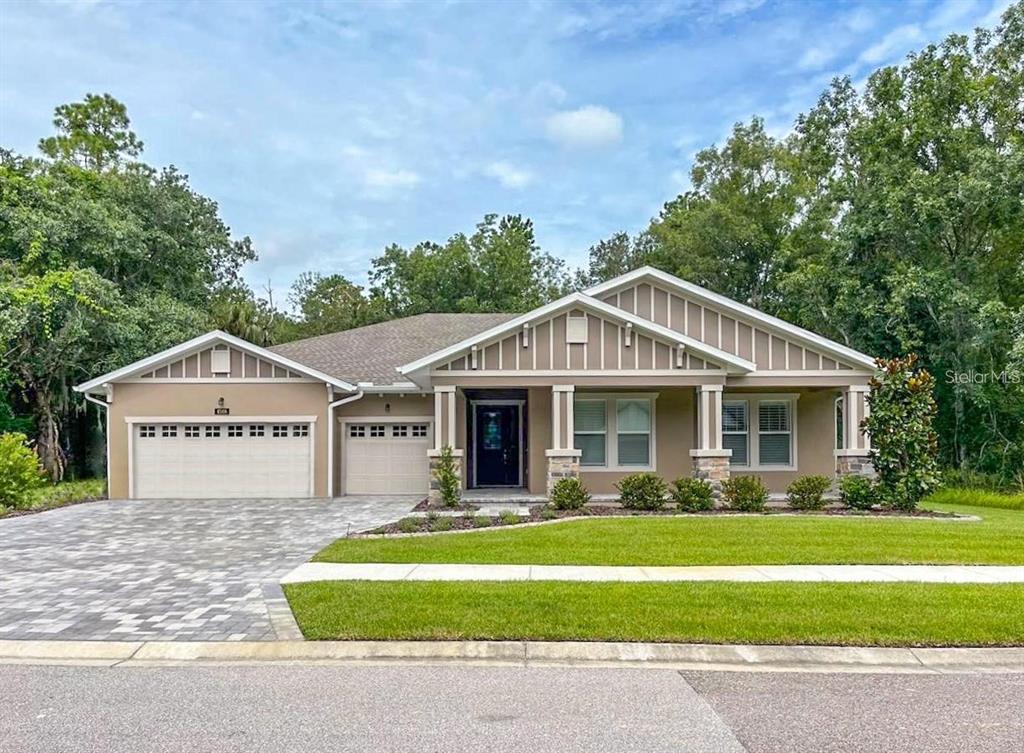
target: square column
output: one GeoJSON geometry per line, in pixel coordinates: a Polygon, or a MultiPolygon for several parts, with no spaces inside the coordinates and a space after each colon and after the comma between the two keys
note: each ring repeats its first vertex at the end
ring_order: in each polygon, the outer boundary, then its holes
{"type": "Polygon", "coordinates": [[[690,455],[693,461],[693,477],[709,481],[716,498],[721,494],[721,482],[730,478],[730,462],[732,451],[724,448],[722,437],[722,403],[723,385],[719,384],[700,385],[696,390],[697,422],[695,441],[696,447],[690,450],[690,455]]]}
{"type": "Polygon", "coordinates": [[[549,497],[555,484],[563,478],[578,478],[580,474],[580,458],[582,451],[574,448],[574,385],[552,385],[552,447],[546,450],[547,481],[546,487],[549,497]]]}
{"type": "Polygon", "coordinates": [[[456,386],[435,386],[434,391],[434,447],[428,451],[430,478],[428,501],[430,505],[441,504],[440,491],[437,475],[441,450],[446,446],[451,448],[457,472],[460,478],[460,487],[464,485],[464,450],[456,447],[456,386]]]}
{"type": "Polygon", "coordinates": [[[867,385],[851,385],[842,392],[843,448],[836,451],[836,476],[853,475],[875,476],[875,472],[870,456],[871,444],[869,435],[861,429],[861,422],[870,415],[870,407],[867,398],[871,388],[867,385]]]}

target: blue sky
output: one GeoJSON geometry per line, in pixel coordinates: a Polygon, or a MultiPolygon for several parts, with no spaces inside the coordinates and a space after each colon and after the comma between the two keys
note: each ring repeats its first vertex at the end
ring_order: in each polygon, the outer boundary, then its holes
{"type": "Polygon", "coordinates": [[[619,3],[487,2],[274,3],[270,2],[8,2],[0,7],[0,145],[33,154],[38,138],[50,133],[53,107],[92,92],[109,92],[126,103],[151,165],[174,164],[190,175],[194,188],[218,201],[235,234],[251,236],[262,258],[245,273],[256,288],[271,280],[279,298],[300,271],[338,272],[363,283],[371,258],[392,242],[408,245],[470,229],[486,213],[521,213],[533,218],[541,247],[577,266],[592,243],[619,230],[637,231],[685,186],[694,151],[724,138],[734,122],[761,114],[773,132],[783,134],[836,74],[862,81],[870,71],[947,34],[995,24],[1009,0],[798,2],[763,0],[655,0],[619,3]]]}

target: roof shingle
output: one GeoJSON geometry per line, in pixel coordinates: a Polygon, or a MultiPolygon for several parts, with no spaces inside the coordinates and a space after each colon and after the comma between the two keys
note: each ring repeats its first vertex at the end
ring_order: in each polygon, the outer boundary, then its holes
{"type": "Polygon", "coordinates": [[[349,330],[305,339],[270,347],[271,351],[340,379],[354,383],[367,382],[383,385],[406,380],[397,372],[397,368],[515,318],[518,314],[498,313],[477,314],[453,313],[437,314],[429,313],[402,318],[349,330]]]}

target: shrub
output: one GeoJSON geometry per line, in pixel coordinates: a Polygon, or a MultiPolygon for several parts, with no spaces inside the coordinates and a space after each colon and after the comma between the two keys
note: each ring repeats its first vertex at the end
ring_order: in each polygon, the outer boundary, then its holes
{"type": "Polygon", "coordinates": [[[787,487],[787,500],[790,507],[797,510],[819,510],[825,507],[826,503],[823,495],[831,488],[832,480],[826,476],[818,475],[811,475],[798,478],[787,487]]]}
{"type": "Polygon", "coordinates": [[[504,525],[511,525],[519,523],[521,519],[519,515],[511,511],[503,511],[499,513],[500,523],[504,525]]]}
{"type": "Polygon", "coordinates": [[[560,479],[554,486],[550,496],[550,503],[554,508],[562,510],[571,510],[580,509],[589,502],[591,498],[589,492],[579,478],[572,477],[560,479]]]}
{"type": "Polygon", "coordinates": [[[920,501],[938,486],[940,481],[937,461],[938,439],[933,423],[937,408],[933,394],[935,380],[926,370],[917,368],[917,356],[911,355],[907,357],[876,361],[881,373],[871,380],[868,399],[870,414],[862,424],[870,434],[872,443],[871,458],[878,475],[880,493],[886,503],[897,509],[913,510],[920,501]]]}
{"type": "Polygon", "coordinates": [[[412,533],[420,531],[423,520],[422,518],[414,517],[407,517],[399,520],[397,526],[400,532],[405,533],[412,533]]]}
{"type": "Polygon", "coordinates": [[[32,492],[44,483],[43,477],[36,454],[27,446],[25,435],[18,433],[0,434],[0,508],[5,507],[19,508],[28,506],[32,499],[32,492]]]}
{"type": "Polygon", "coordinates": [[[450,516],[439,516],[431,523],[430,530],[434,532],[447,531],[453,529],[454,521],[450,516]]]}
{"type": "Polygon", "coordinates": [[[549,506],[544,506],[541,510],[539,514],[542,520],[550,520],[554,519],[558,517],[557,511],[553,508],[549,506]]]}
{"type": "Polygon", "coordinates": [[[859,475],[845,475],[840,481],[840,499],[842,504],[852,509],[863,510],[870,510],[877,503],[877,494],[876,485],[870,478],[859,475]]]}
{"type": "Polygon", "coordinates": [[[479,528],[488,527],[492,525],[492,520],[490,516],[484,515],[478,515],[473,517],[473,528],[479,528]]]}
{"type": "Polygon", "coordinates": [[[682,512],[697,512],[710,510],[714,508],[715,503],[712,486],[707,480],[688,477],[681,477],[673,482],[671,496],[682,512]]]}
{"type": "Polygon", "coordinates": [[[624,508],[642,510],[659,510],[663,507],[668,490],[666,485],[661,477],[653,473],[637,473],[625,477],[614,486],[620,493],[620,502],[624,508]]]}
{"type": "Polygon", "coordinates": [[[729,508],[735,510],[749,512],[760,512],[764,510],[767,504],[769,493],[760,476],[736,476],[722,482],[722,496],[729,508]]]}
{"type": "Polygon", "coordinates": [[[441,450],[435,471],[442,503],[447,507],[452,508],[459,506],[461,496],[461,478],[457,470],[453,450],[446,444],[441,450]]]}

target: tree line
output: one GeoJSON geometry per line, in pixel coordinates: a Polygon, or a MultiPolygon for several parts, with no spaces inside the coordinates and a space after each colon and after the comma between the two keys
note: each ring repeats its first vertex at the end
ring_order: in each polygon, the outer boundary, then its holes
{"type": "Polygon", "coordinates": [[[949,37],[871,75],[861,89],[838,77],[784,137],[773,136],[758,117],[735,126],[726,142],[699,151],[690,172],[691,188],[668,202],[642,233],[617,233],[590,247],[586,266],[576,271],[540,248],[528,217],[487,215],[470,231],[406,248],[393,244],[371,261],[365,289],[338,274],[305,273],[291,286],[288,310],[244,284],[240,271],[257,256],[251,240],[233,236],[212,200],[198,194],[174,167],[158,169],[142,162],[143,143],[131,130],[126,107],[108,94],[57,107],[53,135],[39,141],[40,157],[0,151],[0,429],[28,431],[50,476],[100,474],[103,443],[96,411],[71,393],[74,384],[217,326],[263,346],[425,312],[520,312],[647,263],[872,354],[889,358],[914,352],[936,377],[940,450],[945,465],[985,474],[996,483],[1024,482],[1024,47],[1024,4],[1010,6],[997,29],[949,37]]]}

